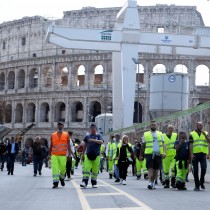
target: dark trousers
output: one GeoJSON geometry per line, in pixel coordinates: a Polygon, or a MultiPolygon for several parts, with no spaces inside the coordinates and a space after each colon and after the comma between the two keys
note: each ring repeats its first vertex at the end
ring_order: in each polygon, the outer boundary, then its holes
{"type": "Polygon", "coordinates": [[[1,166],[1,170],[3,170],[5,161],[5,155],[1,154],[0,157],[1,166]]]}
{"type": "Polygon", "coordinates": [[[76,160],[75,167],[78,167],[80,161],[80,157],[76,157],[76,160]]]}
{"type": "Polygon", "coordinates": [[[206,154],[202,153],[196,153],[195,155],[194,153],[194,158],[192,162],[193,164],[193,172],[195,184],[196,187],[198,187],[201,185],[199,184],[204,184],[205,180],[204,179],[206,173],[207,167],[207,165],[206,154]],[[198,172],[199,174],[198,164],[200,162],[201,170],[200,181],[199,178],[198,172]]]}
{"type": "Polygon", "coordinates": [[[14,169],[14,164],[16,156],[15,154],[8,154],[7,161],[8,173],[12,173],[13,175],[14,169]]]}
{"type": "Polygon", "coordinates": [[[125,161],[120,161],[119,159],[118,163],[119,173],[120,178],[124,180],[126,180],[127,175],[127,171],[129,164],[129,163],[125,161]]]}
{"type": "Polygon", "coordinates": [[[34,166],[34,174],[37,174],[37,169],[40,173],[41,172],[43,163],[43,158],[38,156],[34,156],[33,158],[34,166]]]}
{"type": "Polygon", "coordinates": [[[68,157],[67,159],[66,166],[66,174],[69,179],[71,176],[70,174],[72,166],[72,157],[68,157]]]}

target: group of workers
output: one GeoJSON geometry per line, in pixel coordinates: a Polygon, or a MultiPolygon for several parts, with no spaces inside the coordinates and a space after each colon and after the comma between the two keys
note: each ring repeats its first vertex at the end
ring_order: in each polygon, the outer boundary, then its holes
{"type": "MultiPolygon", "coordinates": [[[[119,134],[112,135],[109,142],[105,148],[101,134],[97,133],[97,128],[95,124],[91,124],[89,134],[88,132],[80,145],[77,145],[77,149],[81,151],[82,155],[81,158],[82,162],[83,176],[81,185],[79,186],[86,189],[90,177],[93,189],[97,187],[97,178],[99,171],[103,172],[105,159],[107,160],[107,167],[109,174],[109,178],[115,177],[115,182],[119,182],[124,185],[126,185],[127,172],[129,164],[135,164],[135,171],[138,181],[141,177],[142,170],[144,174],[144,178],[149,180],[148,187],[149,190],[155,189],[155,185],[159,172],[163,178],[164,188],[170,188],[170,186],[179,190],[185,190],[187,189],[185,184],[189,170],[189,164],[192,164],[195,184],[194,190],[199,192],[200,189],[205,189],[205,177],[207,166],[207,158],[210,139],[207,132],[203,130],[203,122],[197,122],[195,130],[190,133],[188,139],[186,133],[182,131],[177,134],[172,125],[168,125],[168,129],[166,133],[158,132],[156,122],[151,121],[149,131],[144,132],[143,136],[140,141],[135,140],[133,147],[129,141],[129,137],[125,135],[121,139],[119,134]],[[201,172],[200,179],[198,174],[199,162],[201,166],[201,172]]],[[[51,139],[50,153],[52,165],[53,184],[53,188],[57,188],[60,180],[61,186],[65,185],[64,179],[66,171],[66,163],[69,158],[75,158],[75,152],[71,146],[71,136],[67,132],[63,131],[64,125],[61,121],[58,124],[58,131],[52,134],[51,139]]]]}

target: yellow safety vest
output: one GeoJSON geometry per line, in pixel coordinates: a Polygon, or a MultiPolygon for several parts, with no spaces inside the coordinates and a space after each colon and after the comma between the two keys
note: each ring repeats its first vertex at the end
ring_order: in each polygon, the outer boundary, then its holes
{"type": "Polygon", "coordinates": [[[104,157],[105,150],[105,146],[102,144],[100,148],[100,156],[103,157],[104,157]]]}
{"type": "MultiPolygon", "coordinates": [[[[208,142],[206,140],[205,136],[202,134],[201,133],[200,137],[196,131],[194,131],[190,133],[193,139],[193,154],[198,153],[203,153],[208,154],[208,142]]],[[[205,131],[206,135],[208,135],[208,132],[205,131]]]]}
{"type": "MultiPolygon", "coordinates": [[[[144,133],[145,145],[145,154],[153,154],[153,137],[151,131],[148,131],[144,133]]],[[[156,131],[157,135],[158,142],[159,144],[160,154],[163,154],[163,146],[162,137],[162,133],[160,131],[156,131]]]]}
{"type": "Polygon", "coordinates": [[[108,146],[108,157],[113,157],[114,152],[116,145],[114,142],[109,142],[107,146],[108,146]]]}
{"type": "Polygon", "coordinates": [[[177,133],[172,133],[171,138],[170,136],[170,140],[167,135],[167,134],[164,133],[163,135],[164,137],[164,143],[166,147],[166,156],[174,156],[176,155],[176,151],[174,145],[175,142],[177,138],[177,133]]]}

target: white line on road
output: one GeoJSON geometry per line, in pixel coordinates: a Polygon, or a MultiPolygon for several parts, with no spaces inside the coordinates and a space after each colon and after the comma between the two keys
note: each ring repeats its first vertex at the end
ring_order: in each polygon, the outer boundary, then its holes
{"type": "Polygon", "coordinates": [[[113,196],[120,195],[124,195],[121,193],[89,193],[87,194],[83,194],[86,196],[108,196],[115,195],[113,196]]]}

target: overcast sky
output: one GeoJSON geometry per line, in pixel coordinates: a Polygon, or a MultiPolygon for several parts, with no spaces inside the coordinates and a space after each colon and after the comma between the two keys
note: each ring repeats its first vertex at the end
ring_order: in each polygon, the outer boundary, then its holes
{"type": "MultiPolygon", "coordinates": [[[[62,18],[63,14],[63,11],[67,11],[71,10],[80,9],[87,6],[100,7],[119,7],[123,6],[126,0],[32,0],[1,0],[0,5],[0,23],[6,21],[10,21],[15,19],[19,19],[25,16],[31,16],[38,15],[46,17],[62,18]]],[[[210,1],[206,0],[137,0],[138,5],[146,5],[167,4],[186,5],[190,5],[197,6],[198,11],[202,14],[204,21],[207,26],[210,26],[210,1]]]]}

